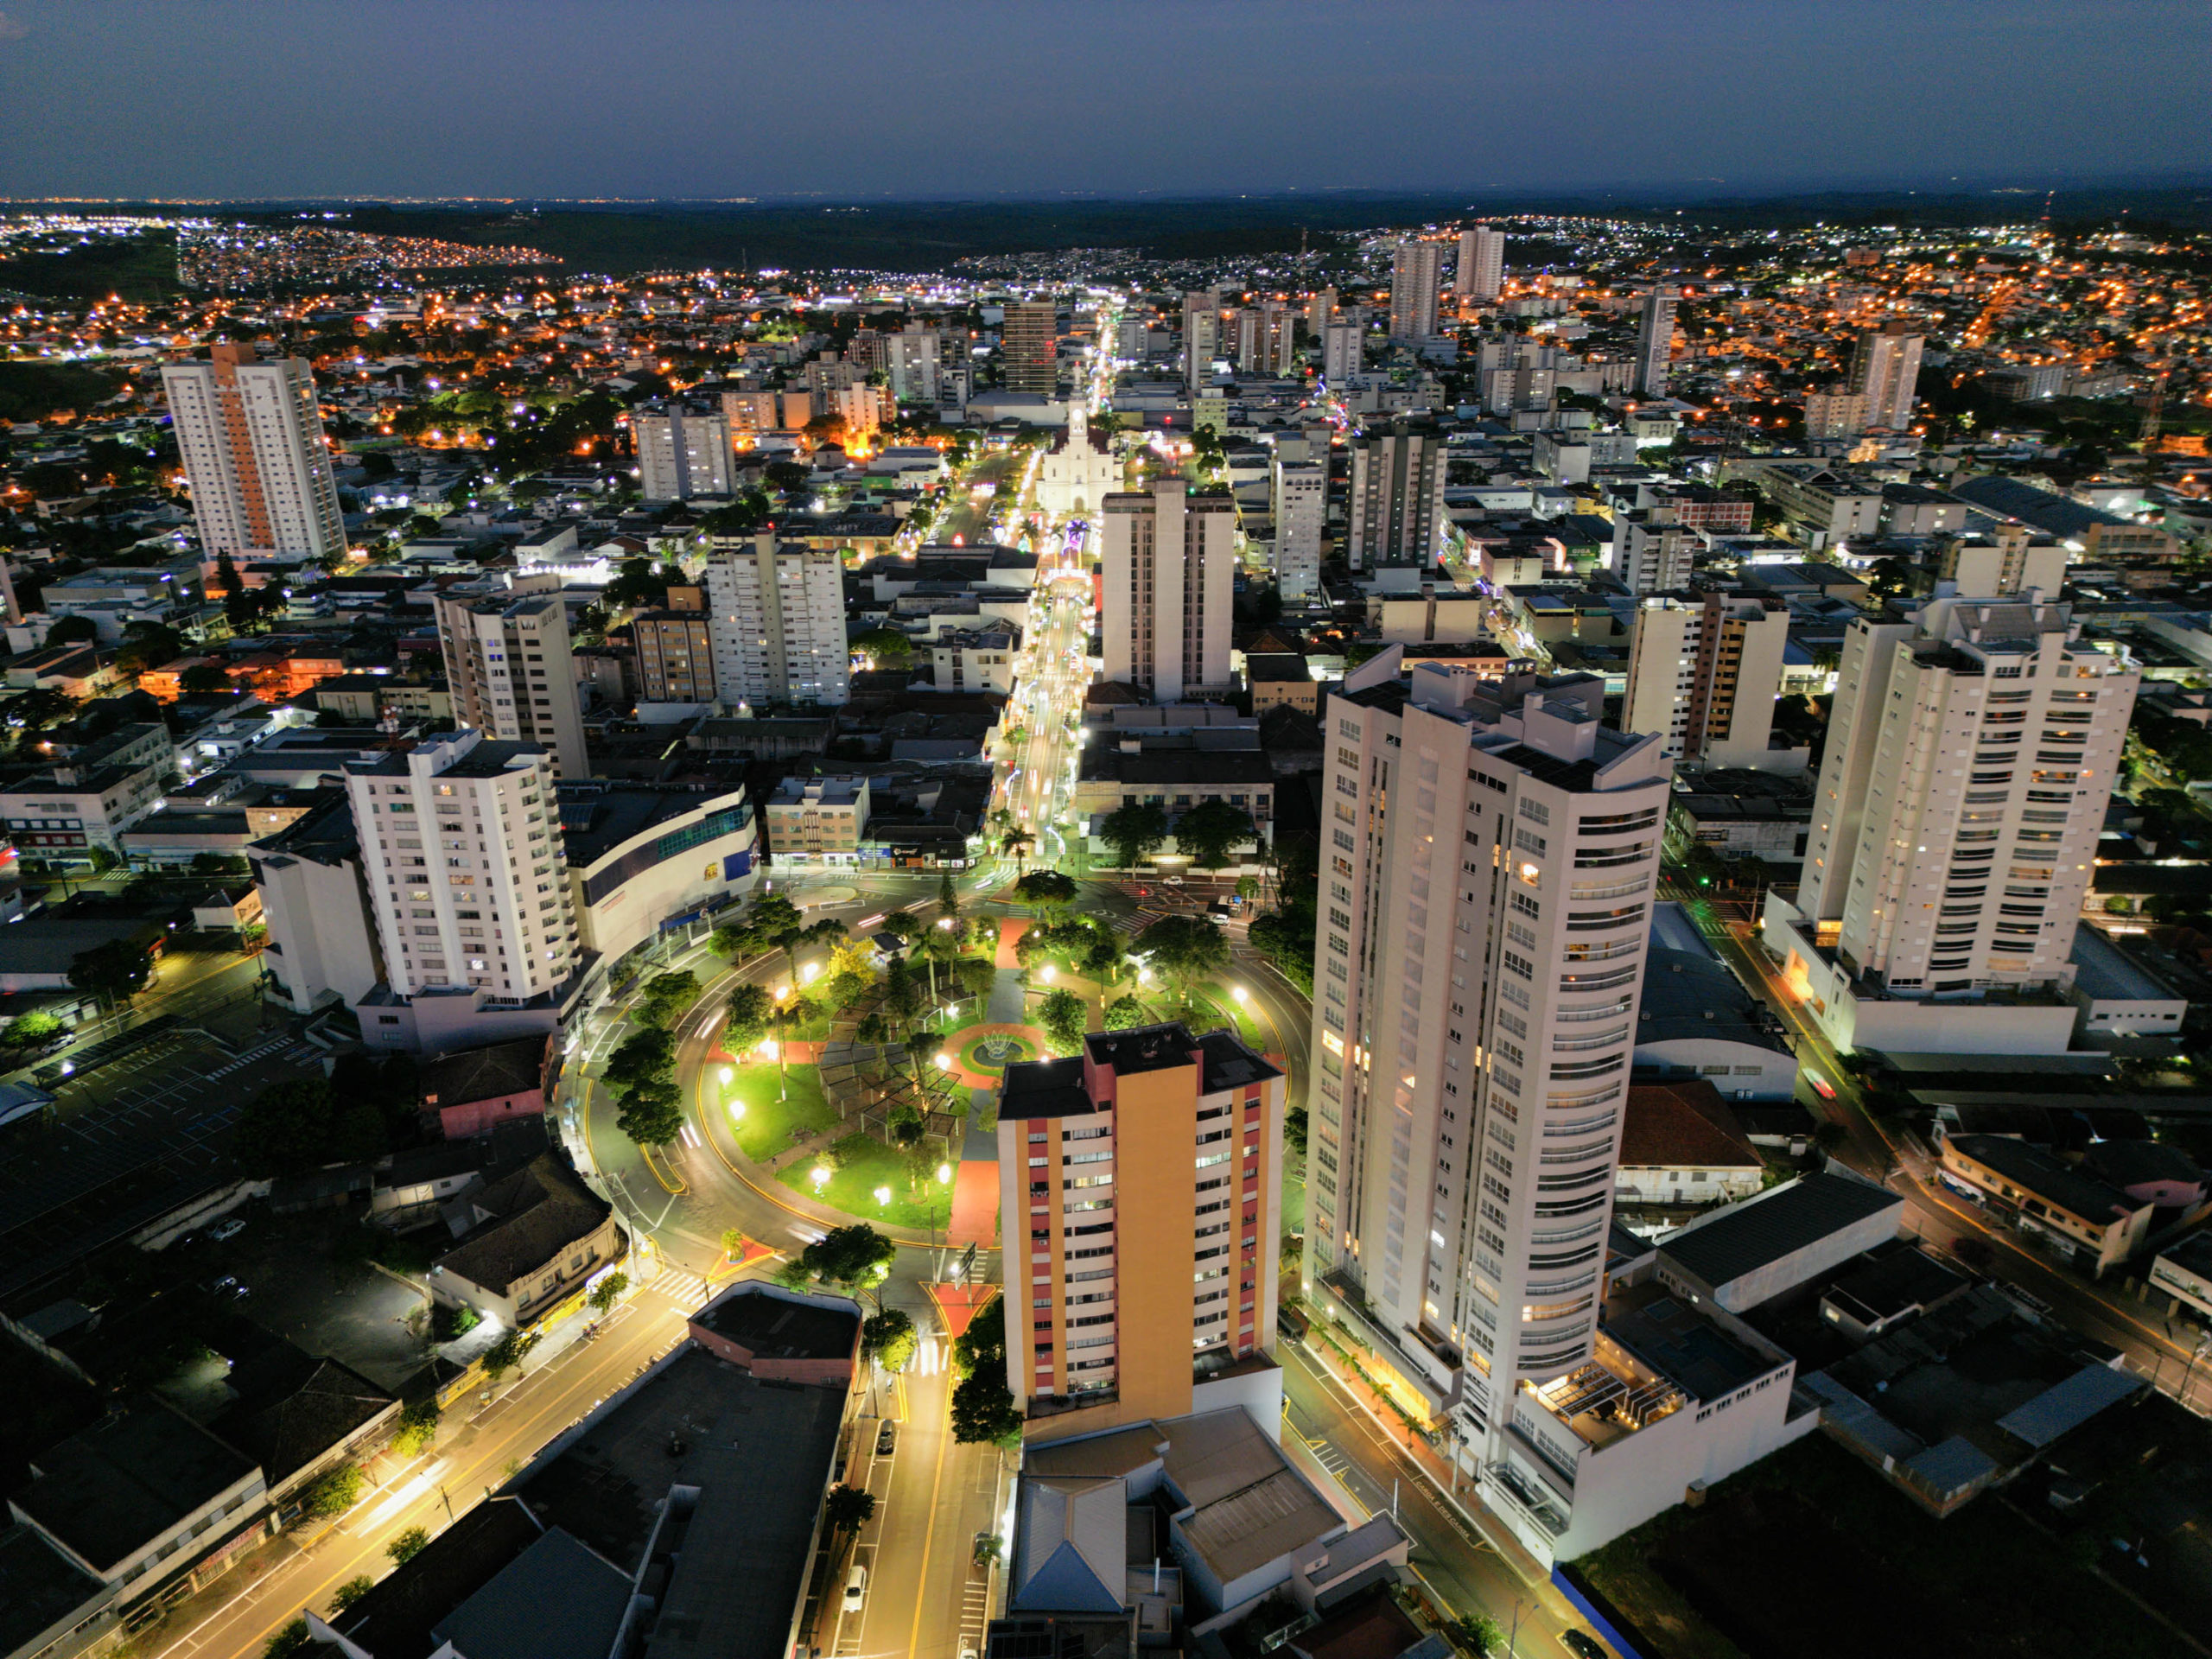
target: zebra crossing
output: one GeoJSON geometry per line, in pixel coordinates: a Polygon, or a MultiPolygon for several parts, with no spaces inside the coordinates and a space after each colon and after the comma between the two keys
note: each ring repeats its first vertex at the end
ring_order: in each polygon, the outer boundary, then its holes
{"type": "Polygon", "coordinates": [[[206,1073],[209,1078],[219,1078],[245,1068],[273,1055],[295,1059],[320,1055],[322,1052],[315,1045],[289,1035],[280,1035],[263,1041],[237,1054],[227,1063],[206,1073]]]}

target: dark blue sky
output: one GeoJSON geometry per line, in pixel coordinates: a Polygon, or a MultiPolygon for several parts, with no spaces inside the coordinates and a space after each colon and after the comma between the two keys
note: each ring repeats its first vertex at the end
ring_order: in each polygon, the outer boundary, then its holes
{"type": "Polygon", "coordinates": [[[0,0],[0,195],[939,195],[999,192],[1207,193],[1339,188],[1554,189],[1631,182],[1755,190],[1820,181],[2058,181],[2212,166],[2212,0],[0,0]]]}

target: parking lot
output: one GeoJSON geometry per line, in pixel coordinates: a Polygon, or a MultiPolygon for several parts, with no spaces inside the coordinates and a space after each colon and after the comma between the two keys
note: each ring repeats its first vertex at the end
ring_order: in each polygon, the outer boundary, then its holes
{"type": "Polygon", "coordinates": [[[423,1305],[424,1296],[338,1245],[342,1236],[359,1228],[362,1206],[358,1201],[344,1209],[275,1217],[257,1205],[238,1213],[248,1222],[242,1232],[216,1245],[218,1268],[246,1287],[243,1310],[258,1323],[313,1353],[334,1357],[388,1389],[398,1391],[426,1362],[429,1350],[409,1320],[423,1305]]]}

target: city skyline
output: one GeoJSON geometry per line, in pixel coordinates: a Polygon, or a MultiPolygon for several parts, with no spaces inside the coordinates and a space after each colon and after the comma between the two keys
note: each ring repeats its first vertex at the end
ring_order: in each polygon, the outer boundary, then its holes
{"type": "Polygon", "coordinates": [[[0,190],[18,196],[719,198],[817,194],[918,198],[1063,192],[1114,194],[1670,185],[1761,189],[1854,178],[1914,186],[2001,177],[2056,181],[2196,167],[2212,130],[2187,67],[2212,46],[2212,14],[2182,3],[2018,8],[1967,0],[1909,8],[1875,3],[1750,10],[1725,0],[1669,5],[1663,29],[1573,27],[1571,59],[1541,53],[1567,20],[1558,11],[1405,4],[1351,18],[1301,3],[1281,7],[1255,40],[1249,7],[1194,3],[1179,18],[1186,50],[1163,62],[1136,32],[1089,27],[1095,14],[1045,3],[982,28],[868,3],[808,22],[820,62],[899,41],[904,73],[945,87],[988,86],[1007,141],[947,139],[928,99],[861,126],[817,120],[823,87],[805,73],[762,74],[754,12],[689,1],[607,16],[563,3],[536,9],[527,33],[491,16],[456,30],[452,10],[399,0],[365,33],[354,13],[321,3],[286,8],[281,30],[250,0],[184,8],[124,0],[92,10],[17,0],[0,22],[0,190]],[[1660,74],[1678,84],[1788,84],[1791,95],[1747,120],[1734,105],[1680,103],[1663,123],[1605,89],[1660,74]],[[1357,149],[1325,155],[1285,85],[1333,86],[1335,104],[1367,134],[1357,149]],[[1265,73],[1218,77],[1214,47],[1257,54],[1265,73]],[[2105,121],[2102,88],[2125,79],[2137,119],[2105,121]],[[2016,96],[2021,73],[2042,69],[2044,95],[2031,110],[2016,96]]]}

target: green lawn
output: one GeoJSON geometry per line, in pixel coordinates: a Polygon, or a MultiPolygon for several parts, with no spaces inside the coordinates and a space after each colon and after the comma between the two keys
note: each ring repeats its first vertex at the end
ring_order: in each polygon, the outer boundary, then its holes
{"type": "MultiPolygon", "coordinates": [[[[794,1190],[819,1197],[824,1203],[865,1220],[880,1220],[919,1229],[946,1224],[951,1185],[936,1182],[934,1165],[918,1192],[911,1198],[906,1155],[865,1135],[855,1133],[834,1144],[840,1161],[826,1184],[817,1188],[811,1177],[811,1167],[804,1159],[780,1172],[777,1179],[794,1190]],[[877,1190],[889,1189],[889,1203],[878,1203],[877,1190]]],[[[947,1154],[957,1175],[957,1152],[947,1154]]]]}
{"type": "MultiPolygon", "coordinates": [[[[1182,1020],[1197,1033],[1230,1026],[1249,1046],[1264,1054],[1274,1046],[1268,1030],[1220,984],[1209,981],[1195,988],[1187,1009],[1171,994],[1147,986],[1137,992],[1153,1022],[1182,1020]]],[[[1130,993],[1128,987],[1109,988],[1104,997],[1109,1004],[1130,993]]]]}
{"type": "Polygon", "coordinates": [[[742,1103],[745,1112],[731,1120],[734,1135],[747,1155],[760,1162],[786,1148],[795,1137],[832,1128],[838,1120],[825,1099],[817,1065],[794,1064],[787,1066],[783,1091],[788,1097],[779,1099],[779,1069],[772,1062],[754,1060],[736,1065],[733,1081],[721,1090],[725,1112],[742,1103]]]}

